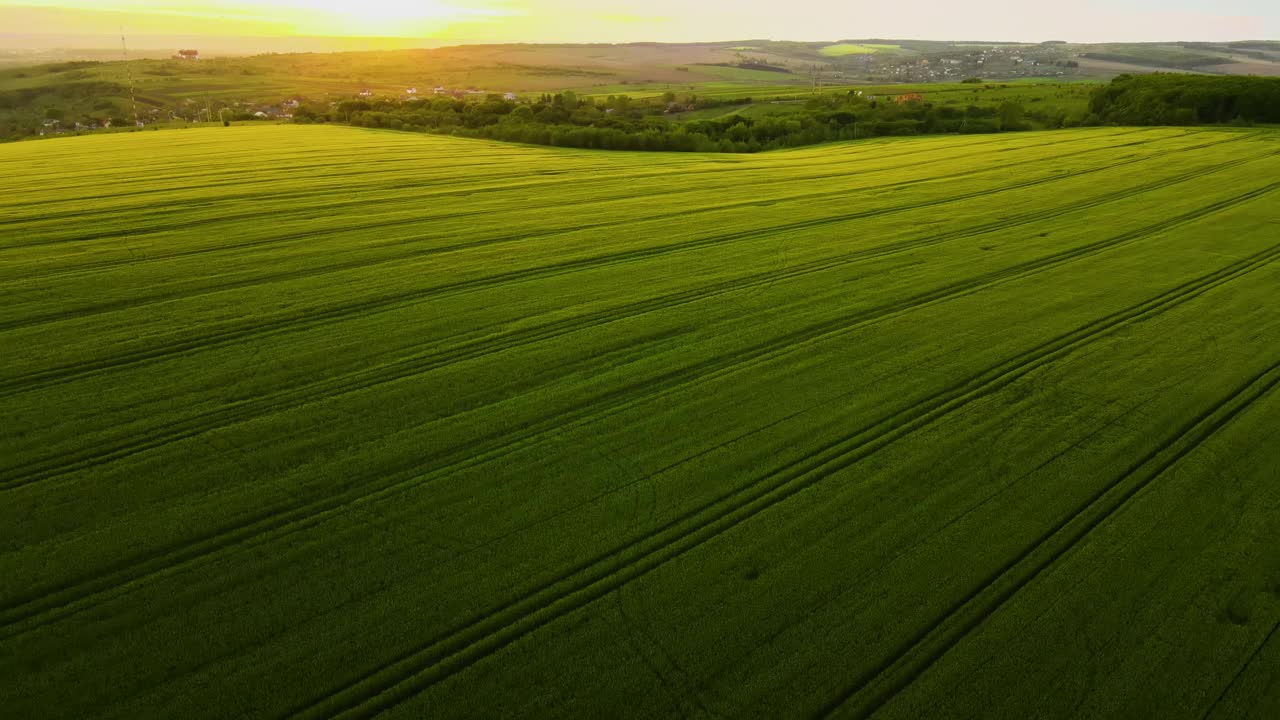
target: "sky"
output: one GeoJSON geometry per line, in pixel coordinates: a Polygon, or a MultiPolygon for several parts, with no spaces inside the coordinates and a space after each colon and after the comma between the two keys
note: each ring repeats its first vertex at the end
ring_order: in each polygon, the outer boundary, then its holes
{"type": "Polygon", "coordinates": [[[0,33],[118,34],[122,26],[132,34],[286,36],[411,37],[446,42],[678,42],[744,39],[831,40],[846,38],[886,38],[1098,42],[1178,40],[1213,41],[1280,38],[1280,0],[1076,0],[1054,3],[1041,0],[916,0],[908,2],[849,0],[108,0],[0,0],[0,33]]]}

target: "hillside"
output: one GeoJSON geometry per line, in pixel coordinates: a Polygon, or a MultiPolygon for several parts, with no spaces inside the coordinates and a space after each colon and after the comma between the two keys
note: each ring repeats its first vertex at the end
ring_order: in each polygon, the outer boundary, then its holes
{"type": "Polygon", "coordinates": [[[0,397],[8,430],[0,436],[0,704],[12,717],[476,717],[813,716],[1097,717],[1226,718],[1280,714],[1280,556],[1276,555],[1280,476],[1280,318],[1273,307],[1280,276],[1280,132],[1242,129],[1116,128],[854,142],[746,156],[588,152],[329,126],[255,126],[89,136],[0,146],[0,207],[0,397]]]}
{"type": "Polygon", "coordinates": [[[625,95],[639,99],[672,93],[724,98],[796,96],[826,89],[893,85],[947,87],[973,77],[995,82],[1056,83],[1103,80],[1122,73],[1187,72],[1226,75],[1280,75],[1280,42],[1078,45],[1063,43],[1019,44],[866,39],[822,42],[745,41],[679,44],[650,43],[574,45],[467,45],[443,48],[330,53],[274,52],[247,57],[204,54],[198,62],[142,56],[123,63],[119,54],[61,52],[62,61],[26,66],[0,65],[0,140],[34,136],[47,127],[81,131],[134,123],[135,101],[139,120],[148,124],[256,114],[286,117],[297,104],[323,109],[358,96],[415,101],[440,95],[483,99],[487,94],[526,96],[569,90],[591,96],[625,95]]]}

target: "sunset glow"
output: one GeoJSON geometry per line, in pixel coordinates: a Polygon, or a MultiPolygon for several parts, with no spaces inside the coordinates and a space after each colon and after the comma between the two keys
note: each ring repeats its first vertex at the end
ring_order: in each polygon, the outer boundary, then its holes
{"type": "MultiPolygon", "coordinates": [[[[440,34],[454,24],[512,15],[502,2],[483,0],[282,0],[198,0],[191,2],[175,2],[151,0],[117,0],[111,3],[92,0],[20,0],[16,2],[0,2],[0,10],[13,5],[17,11],[32,8],[46,10],[55,19],[77,24],[98,16],[104,22],[115,20],[130,25],[143,24],[143,32],[154,26],[163,28],[165,32],[197,31],[201,34],[259,33],[277,35],[351,36],[420,36],[440,34]]],[[[72,28],[34,28],[39,32],[68,31],[72,28]]]]}
{"type": "Polygon", "coordinates": [[[489,16],[502,15],[501,11],[476,7],[463,7],[436,0],[362,0],[355,2],[348,0],[267,0],[254,5],[265,15],[276,14],[265,11],[274,10],[300,34],[329,35],[364,35],[377,36],[420,35],[438,32],[459,21],[489,16]]]}
{"type": "Polygon", "coordinates": [[[909,5],[837,0],[798,0],[781,6],[774,0],[559,0],[175,0],[0,0],[0,27],[16,33],[116,33],[122,25],[134,33],[191,35],[318,36],[428,38],[456,42],[621,42],[648,41],[685,42],[758,38],[809,40],[867,37],[1040,41],[1054,39],[1083,42],[1264,39],[1280,35],[1280,6],[1269,0],[1113,0],[1082,0],[1068,8],[1008,3],[1003,0],[973,0],[964,4],[934,1],[909,5]]]}

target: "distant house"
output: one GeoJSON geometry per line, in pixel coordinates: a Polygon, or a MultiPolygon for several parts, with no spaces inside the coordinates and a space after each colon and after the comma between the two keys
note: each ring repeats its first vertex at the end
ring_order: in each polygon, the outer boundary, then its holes
{"type": "Polygon", "coordinates": [[[407,95],[417,95],[418,91],[417,88],[409,88],[405,91],[407,95]]]}
{"type": "Polygon", "coordinates": [[[373,97],[373,91],[369,89],[363,89],[359,94],[360,97],[373,97]]]}
{"type": "Polygon", "coordinates": [[[915,101],[923,101],[924,98],[922,94],[914,93],[896,96],[895,101],[899,104],[903,104],[915,101]]]}
{"type": "Polygon", "coordinates": [[[174,59],[196,61],[200,60],[199,50],[191,49],[180,49],[173,57],[174,59]]]}
{"type": "Polygon", "coordinates": [[[433,88],[433,95],[445,95],[449,94],[448,89],[442,86],[433,88]]]}
{"type": "Polygon", "coordinates": [[[514,101],[518,99],[518,97],[515,93],[511,92],[506,92],[504,95],[504,99],[508,101],[514,101]]]}

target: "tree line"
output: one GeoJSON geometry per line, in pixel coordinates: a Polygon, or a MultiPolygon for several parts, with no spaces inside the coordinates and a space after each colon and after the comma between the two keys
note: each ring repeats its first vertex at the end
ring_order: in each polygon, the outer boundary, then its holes
{"type": "Polygon", "coordinates": [[[750,97],[727,100],[668,94],[654,98],[636,99],[625,96],[586,99],[567,91],[516,102],[493,94],[479,101],[450,98],[414,100],[349,100],[327,109],[304,107],[295,112],[295,122],[339,121],[365,127],[437,133],[541,145],[597,149],[749,153],[835,141],[893,135],[913,135],[937,133],[986,133],[1061,125],[1061,117],[1041,123],[1019,103],[1007,102],[997,106],[940,106],[919,100],[902,103],[886,98],[870,99],[856,92],[773,100],[794,106],[781,114],[756,117],[735,111],[754,103],[750,97]],[[721,116],[697,118],[698,111],[723,108],[721,116]]]}
{"type": "Polygon", "coordinates": [[[1094,92],[1090,102],[1091,113],[1101,123],[1123,125],[1184,125],[1234,123],[1280,123],[1280,78],[1243,76],[1237,77],[1201,76],[1165,73],[1146,75],[1122,75],[1115,78],[1107,85],[1094,92]]]}

